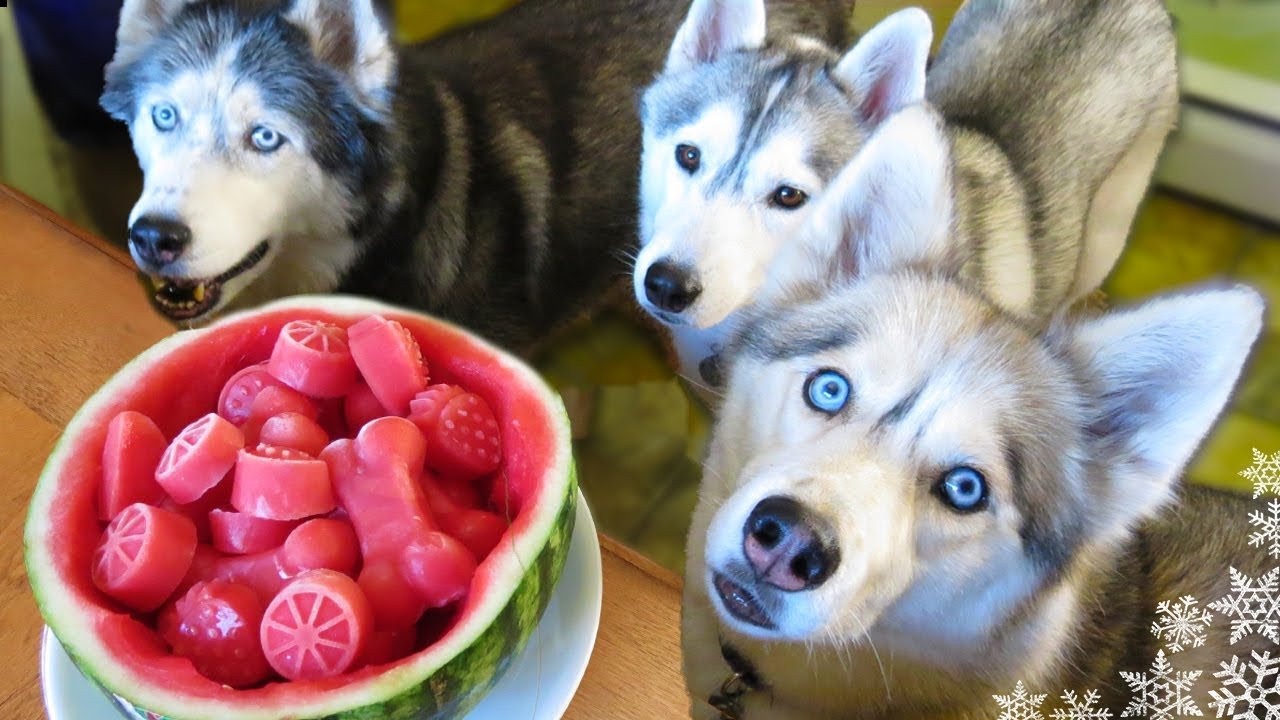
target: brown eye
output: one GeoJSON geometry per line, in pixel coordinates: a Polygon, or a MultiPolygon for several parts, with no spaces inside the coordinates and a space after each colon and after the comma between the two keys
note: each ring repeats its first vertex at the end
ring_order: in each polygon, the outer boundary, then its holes
{"type": "Polygon", "coordinates": [[[804,205],[807,201],[808,197],[806,193],[792,186],[782,185],[777,188],[771,197],[771,203],[776,206],[788,210],[794,210],[804,205]]]}
{"type": "Polygon", "coordinates": [[[676,158],[678,165],[691,174],[698,170],[700,166],[701,152],[696,146],[685,144],[679,144],[676,149],[676,158]]]}

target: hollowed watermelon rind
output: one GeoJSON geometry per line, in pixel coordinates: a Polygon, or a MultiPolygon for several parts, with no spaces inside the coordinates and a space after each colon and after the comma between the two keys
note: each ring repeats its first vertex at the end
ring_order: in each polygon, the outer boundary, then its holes
{"type": "MultiPolygon", "coordinates": [[[[48,460],[32,499],[24,540],[28,576],[45,620],[80,670],[113,695],[126,697],[141,717],[180,720],[265,720],[269,718],[426,718],[461,714],[474,705],[493,685],[525,643],[543,613],[563,569],[573,526],[577,482],[571,455],[568,420],[559,398],[527,365],[458,328],[414,312],[358,298],[302,296],[230,316],[202,330],[180,332],[158,343],[120,370],[76,414],[48,460]],[[546,454],[545,462],[535,463],[537,493],[520,512],[518,537],[508,537],[481,567],[476,580],[487,588],[515,588],[510,594],[494,589],[469,605],[457,625],[433,647],[378,672],[359,671],[334,684],[278,683],[259,690],[233,691],[210,683],[196,688],[174,687],[172,669],[139,671],[151,658],[145,645],[131,645],[134,622],[103,610],[100,599],[58,574],[73,564],[56,545],[63,534],[83,542],[83,534],[54,527],[81,520],[80,508],[55,510],[54,502],[81,499],[74,482],[58,483],[63,472],[90,473],[93,463],[83,450],[104,435],[107,420],[122,408],[118,395],[131,397],[129,387],[156,376],[148,372],[158,361],[201,340],[216,346],[233,330],[257,322],[278,327],[287,319],[303,317],[349,321],[375,312],[402,321],[415,333],[464,347],[464,358],[447,371],[454,381],[477,383],[504,397],[515,396],[512,412],[519,434],[541,439],[527,441],[546,454]],[[111,649],[98,634],[104,627],[115,633],[111,649]]],[[[214,372],[229,375],[231,367],[215,366],[214,372]]],[[[187,397],[180,403],[199,405],[187,397]]]]}

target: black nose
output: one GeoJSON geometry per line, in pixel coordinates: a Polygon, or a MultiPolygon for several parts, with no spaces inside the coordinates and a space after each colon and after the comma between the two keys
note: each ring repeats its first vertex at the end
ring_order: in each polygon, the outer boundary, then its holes
{"type": "Polygon", "coordinates": [[[829,524],[789,497],[773,496],[763,500],[753,509],[744,526],[744,554],[754,570],[758,579],[786,591],[807,590],[821,585],[829,578],[839,564],[839,548],[830,540],[834,535],[829,524]]]}
{"type": "Polygon", "coordinates": [[[135,252],[144,262],[158,268],[171,263],[178,259],[191,242],[191,232],[187,226],[175,220],[161,217],[142,216],[129,228],[129,241],[135,252]]]}
{"type": "Polygon", "coordinates": [[[650,266],[645,276],[644,285],[647,298],[658,309],[673,313],[681,313],[698,297],[702,290],[696,275],[687,268],[664,261],[660,261],[650,266]]]}

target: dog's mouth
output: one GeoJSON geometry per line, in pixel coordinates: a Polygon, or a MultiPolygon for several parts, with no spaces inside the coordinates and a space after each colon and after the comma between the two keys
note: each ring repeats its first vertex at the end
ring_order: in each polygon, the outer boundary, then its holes
{"type": "Polygon", "coordinates": [[[687,318],[680,314],[673,313],[659,309],[651,305],[646,305],[647,309],[660,321],[671,326],[682,326],[688,324],[687,318]]]}
{"type": "Polygon", "coordinates": [[[747,589],[731,580],[727,576],[716,572],[713,576],[713,584],[718,595],[726,610],[735,618],[744,622],[766,630],[776,630],[777,626],[769,617],[758,599],[747,589]]]}
{"type": "Polygon", "coordinates": [[[157,310],[172,320],[189,320],[205,314],[217,306],[221,298],[224,284],[253,268],[265,258],[269,249],[268,242],[264,240],[231,268],[213,278],[184,278],[149,275],[152,291],[151,299],[157,310]]]}

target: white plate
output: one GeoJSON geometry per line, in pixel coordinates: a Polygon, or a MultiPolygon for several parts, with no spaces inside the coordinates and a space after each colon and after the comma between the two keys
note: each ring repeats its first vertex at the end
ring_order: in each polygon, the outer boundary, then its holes
{"type": "MultiPolygon", "coordinates": [[[[538,626],[532,634],[526,648],[512,663],[503,677],[468,716],[467,720],[505,720],[512,718],[535,720],[553,720],[563,715],[578,687],[595,644],[602,604],[602,572],[600,550],[595,526],[584,497],[579,493],[575,527],[562,577],[538,626]]],[[[104,720],[120,716],[120,712],[99,689],[82,676],[48,628],[43,633],[41,653],[41,676],[44,700],[49,720],[104,720]]]]}

